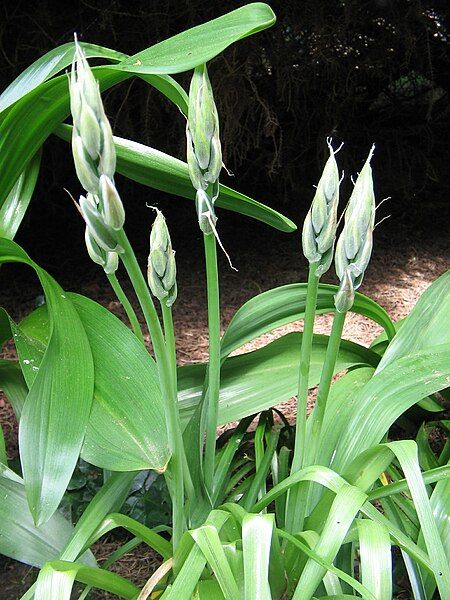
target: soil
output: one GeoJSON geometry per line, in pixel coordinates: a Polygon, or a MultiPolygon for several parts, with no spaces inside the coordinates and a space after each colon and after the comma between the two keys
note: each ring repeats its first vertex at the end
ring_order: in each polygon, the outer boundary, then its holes
{"type": "MultiPolygon", "coordinates": [[[[381,304],[395,321],[409,313],[419,297],[429,284],[450,267],[447,242],[435,240],[426,244],[416,242],[415,238],[411,236],[400,241],[385,237],[377,245],[361,291],[381,304]]],[[[237,309],[252,296],[278,285],[306,280],[306,267],[300,252],[298,236],[289,236],[276,244],[268,243],[264,249],[254,248],[233,254],[232,258],[239,270],[238,274],[229,268],[224,257],[220,256],[221,280],[222,326],[226,326],[237,309]]],[[[208,347],[204,281],[201,255],[198,251],[184,252],[178,258],[179,297],[174,307],[174,320],[177,337],[177,354],[179,365],[206,360],[208,347]]],[[[36,297],[41,293],[37,283],[28,273],[12,271],[12,266],[7,266],[2,274],[8,283],[0,293],[0,303],[18,320],[34,308],[36,297]]],[[[120,317],[124,318],[123,311],[111,292],[105,279],[93,266],[89,266],[83,276],[74,278],[67,274],[61,281],[65,289],[79,292],[99,301],[120,317]]],[[[28,589],[36,571],[4,558],[0,558],[1,586],[0,599],[12,600],[28,589]]],[[[142,585],[153,572],[159,560],[141,545],[117,563],[114,570],[142,585]]],[[[344,337],[368,346],[380,331],[380,327],[367,319],[355,314],[350,314],[345,325],[344,337]]],[[[8,402],[0,395],[0,420],[5,436],[9,458],[18,457],[17,424],[8,402]]],[[[249,352],[289,332],[302,330],[302,323],[293,323],[261,337],[242,348],[238,352],[249,352]]],[[[108,556],[117,546],[117,540],[108,539],[95,547],[95,554],[100,560],[108,556]]],[[[319,316],[315,331],[328,334],[332,316],[319,316]]],[[[295,417],[295,403],[292,399],[282,404],[281,408],[291,422],[295,417]]],[[[15,355],[13,346],[6,344],[3,355],[9,358],[15,355]]],[[[333,277],[326,275],[324,282],[334,282],[333,277]]],[[[231,240],[226,240],[228,247],[232,247],[231,240]]]]}

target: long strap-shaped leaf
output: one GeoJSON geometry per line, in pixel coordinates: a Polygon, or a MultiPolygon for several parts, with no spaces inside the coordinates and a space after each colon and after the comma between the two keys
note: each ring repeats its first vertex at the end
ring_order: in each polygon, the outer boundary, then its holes
{"type": "Polygon", "coordinates": [[[80,452],[87,425],[93,397],[94,374],[92,356],[86,333],[75,309],[61,288],[46,272],[36,265],[20,247],[12,241],[0,239],[0,262],[20,262],[31,266],[36,272],[42,284],[49,309],[50,323],[50,334],[48,346],[23,408],[19,430],[20,453],[29,507],[37,524],[46,522],[56,510],[68,484],[80,452]]]}
{"type": "Polygon", "coordinates": [[[249,514],[244,517],[242,527],[242,537],[244,568],[245,593],[244,600],[271,600],[271,594],[269,584],[269,568],[270,554],[274,524],[274,515],[259,515],[249,514]]]}
{"type": "MultiPolygon", "coordinates": [[[[306,305],[307,283],[295,283],[274,288],[253,297],[240,307],[231,320],[223,336],[221,344],[222,359],[244,344],[276,328],[303,318],[306,305]]],[[[360,293],[356,293],[352,311],[370,318],[382,326],[387,332],[390,338],[395,334],[395,328],[386,311],[374,301],[360,293]]],[[[321,314],[335,311],[334,298],[338,288],[334,285],[324,284],[319,284],[316,313],[321,314]]]]}
{"type": "Polygon", "coordinates": [[[35,600],[50,600],[48,599],[69,600],[72,596],[72,590],[74,581],[76,580],[82,583],[97,587],[115,594],[119,597],[131,600],[139,593],[139,589],[133,584],[126,579],[112,572],[97,568],[87,567],[77,563],[62,561],[52,561],[47,563],[39,573],[35,594],[35,600]]]}
{"type": "Polygon", "coordinates": [[[392,600],[392,566],[391,545],[389,533],[385,527],[368,519],[361,519],[357,521],[360,546],[361,574],[362,582],[365,587],[371,591],[378,600],[392,600]]]}

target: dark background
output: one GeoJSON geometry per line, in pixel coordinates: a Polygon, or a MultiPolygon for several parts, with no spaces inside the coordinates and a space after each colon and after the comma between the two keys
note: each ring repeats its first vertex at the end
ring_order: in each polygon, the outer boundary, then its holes
{"type": "MultiPolygon", "coordinates": [[[[221,181],[280,210],[301,224],[310,202],[326,156],[326,136],[332,136],[336,144],[346,142],[337,159],[347,175],[343,188],[343,204],[351,189],[350,176],[361,167],[373,141],[377,150],[373,161],[377,199],[392,198],[380,208],[379,218],[392,215],[380,228],[379,239],[390,245],[403,238],[426,244],[431,237],[448,237],[450,177],[450,111],[449,107],[450,37],[447,1],[429,0],[286,0],[269,2],[278,17],[275,27],[234,44],[209,65],[220,116],[225,163],[235,177],[224,175],[221,181]]],[[[244,4],[230,0],[148,1],[90,0],[66,3],[50,0],[34,1],[0,2],[0,89],[4,89],[21,71],[51,48],[72,40],[75,30],[83,41],[99,44],[132,54],[185,29],[219,16],[244,4]]],[[[77,195],[82,191],[75,177],[69,146],[52,136],[45,144],[42,168],[32,205],[17,238],[36,260],[56,274],[81,273],[90,268],[83,244],[83,228],[63,188],[77,195]]],[[[126,82],[105,94],[105,103],[115,133],[185,158],[184,120],[177,110],[156,91],[138,79],[126,82]]],[[[190,252],[200,239],[192,203],[153,191],[118,176],[117,182],[127,210],[127,231],[144,253],[153,216],[145,203],[156,204],[166,213],[178,251],[190,252]]],[[[268,227],[221,210],[220,230],[228,248],[262,247],[278,243],[285,234],[269,231],[268,227]]],[[[189,73],[175,77],[187,90],[189,73]]]]}

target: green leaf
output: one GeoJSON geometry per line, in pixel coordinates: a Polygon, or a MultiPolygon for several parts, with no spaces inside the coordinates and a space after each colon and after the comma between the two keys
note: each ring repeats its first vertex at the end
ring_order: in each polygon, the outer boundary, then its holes
{"type": "MultiPolygon", "coordinates": [[[[67,67],[71,65],[74,55],[75,46],[74,42],[69,42],[53,49],[42,56],[21,73],[3,92],[0,96],[0,112],[2,112],[43,83],[67,67]]],[[[105,58],[114,61],[120,61],[127,58],[127,55],[113,50],[92,44],[79,42],[87,58],[94,57],[105,58]]]]}
{"type": "MultiPolygon", "coordinates": [[[[307,283],[296,283],[275,288],[262,293],[252,298],[239,308],[232,319],[222,338],[222,354],[223,358],[244,344],[276,328],[301,319],[304,317],[306,303],[307,283]]],[[[382,326],[388,332],[391,337],[395,334],[395,329],[386,311],[374,301],[360,293],[356,293],[352,311],[370,318],[382,326]]],[[[321,314],[335,311],[334,300],[338,287],[334,285],[319,284],[316,313],[321,314]]]]}
{"type": "Polygon", "coordinates": [[[271,600],[272,597],[269,585],[269,566],[270,554],[274,524],[274,515],[261,515],[249,514],[244,517],[242,525],[242,539],[244,564],[245,592],[244,596],[245,600],[271,600]]]}
{"type": "Polygon", "coordinates": [[[7,360],[0,360],[0,387],[4,392],[13,409],[16,416],[19,420],[28,392],[28,388],[18,363],[7,360]]]}
{"type": "Polygon", "coordinates": [[[236,581],[226,558],[225,553],[220,540],[217,528],[210,524],[208,524],[190,531],[192,537],[201,550],[206,560],[212,569],[215,575],[226,600],[240,600],[241,597],[239,591],[236,581]]]}
{"type": "MultiPolygon", "coordinates": [[[[117,156],[117,172],[143,185],[189,199],[195,200],[195,191],[190,180],[187,163],[162,152],[142,144],[118,137],[114,137],[117,156]]],[[[220,185],[220,193],[215,206],[236,212],[245,215],[263,222],[282,231],[291,232],[296,229],[296,225],[289,219],[275,210],[254,200],[249,197],[223,185],[220,185]]],[[[71,140],[72,127],[64,124],[57,127],[55,132],[58,136],[67,141],[71,140]]]]}
{"type": "Polygon", "coordinates": [[[208,22],[192,28],[159,43],[128,58],[118,65],[117,68],[137,73],[145,73],[172,74],[187,71],[214,58],[234,42],[267,28],[274,24],[275,16],[269,5],[262,3],[252,3],[224,15],[208,22]]]}
{"type": "Polygon", "coordinates": [[[389,533],[385,527],[367,519],[361,519],[357,521],[360,546],[360,553],[362,582],[364,586],[372,592],[377,599],[382,600],[392,600],[392,565],[391,546],[389,533]]]}
{"type": "Polygon", "coordinates": [[[89,546],[106,534],[115,529],[121,527],[138,537],[141,541],[145,543],[159,554],[166,560],[172,556],[172,544],[165,539],[156,532],[135,520],[125,515],[118,513],[114,513],[108,515],[99,526],[93,535],[89,540],[89,546]]]}
{"type": "Polygon", "coordinates": [[[450,379],[450,366],[449,362],[450,344],[442,344],[430,350],[424,350],[395,360],[380,372],[375,374],[366,385],[361,388],[350,408],[342,405],[342,409],[347,415],[347,427],[342,431],[331,466],[340,472],[362,451],[379,442],[398,417],[419,400],[448,386],[450,379]]]}
{"type": "Polygon", "coordinates": [[[77,563],[69,562],[60,560],[48,562],[40,572],[38,577],[35,594],[35,600],[50,600],[48,599],[69,600],[72,596],[72,592],[73,584],[75,580],[107,591],[117,595],[118,597],[132,600],[139,593],[139,589],[133,584],[124,578],[114,573],[98,568],[87,567],[77,563]]]}
{"type": "Polygon", "coordinates": [[[446,326],[450,309],[450,269],[431,284],[421,296],[413,309],[387,348],[377,369],[377,373],[379,373],[399,358],[414,354],[420,351],[430,350],[435,346],[446,343],[450,343],[450,328],[446,326]]]}
{"type": "Polygon", "coordinates": [[[399,461],[405,475],[419,520],[423,537],[433,569],[437,586],[442,598],[450,598],[450,568],[438,527],[436,523],[421,473],[418,459],[417,446],[413,440],[404,440],[387,444],[399,461]]]}
{"type": "Polygon", "coordinates": [[[0,237],[9,239],[13,239],[29,205],[36,183],[40,168],[41,152],[39,151],[31,159],[5,200],[0,209],[0,237]]]}
{"type": "MultiPolygon", "coordinates": [[[[337,493],[329,512],[319,539],[314,550],[323,560],[329,563],[333,562],[357,513],[367,499],[366,494],[356,487],[345,485],[337,493]]],[[[305,566],[294,594],[293,600],[309,600],[314,593],[326,573],[326,569],[310,558],[305,566]]]]}
{"type": "MultiPolygon", "coordinates": [[[[63,549],[73,531],[73,527],[58,511],[43,525],[36,527],[28,506],[23,481],[14,473],[5,467],[0,467],[0,553],[4,555],[29,565],[39,567],[49,560],[57,558],[63,549]]],[[[88,564],[95,566],[95,560],[92,554],[89,552],[84,555],[83,560],[88,564]]]]}
{"type": "MultiPolygon", "coordinates": [[[[29,265],[36,271],[44,291],[49,311],[50,333],[48,347],[33,381],[23,408],[19,429],[20,453],[30,511],[38,525],[47,521],[56,510],[69,482],[78,458],[85,433],[93,396],[93,363],[89,344],[82,324],[74,307],[58,284],[43,270],[36,265],[16,243],[0,238],[0,262],[19,262],[29,265]]],[[[21,355],[21,364],[30,359],[21,355]]]]}
{"type": "MultiPolygon", "coordinates": [[[[296,394],[298,381],[298,365],[301,341],[301,333],[291,333],[256,351],[228,358],[223,365],[221,371],[221,387],[220,391],[218,423],[224,424],[261,411],[287,400],[296,394]]],[[[205,364],[182,366],[178,371],[179,397],[182,420],[187,420],[200,400],[205,373],[205,364]]],[[[336,364],[335,372],[339,372],[351,366],[359,364],[376,364],[379,359],[378,355],[355,343],[343,339],[336,364]]],[[[328,341],[328,336],[315,335],[313,344],[309,384],[310,388],[318,383],[328,341]]]]}
{"type": "MultiPolygon", "coordinates": [[[[146,469],[164,470],[169,458],[169,453],[162,396],[159,387],[157,368],[154,361],[133,333],[115,316],[99,304],[81,295],[68,294],[84,327],[90,345],[94,363],[94,398],[81,453],[84,460],[99,467],[115,471],[122,471],[146,469]]],[[[46,331],[46,307],[40,307],[25,319],[21,324],[22,333],[33,335],[45,343],[46,331]]],[[[35,356],[35,365],[39,359],[35,356]]]]}

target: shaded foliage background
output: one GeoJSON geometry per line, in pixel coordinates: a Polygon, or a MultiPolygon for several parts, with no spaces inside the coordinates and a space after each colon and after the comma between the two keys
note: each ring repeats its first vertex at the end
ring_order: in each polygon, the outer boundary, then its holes
{"type": "MultiPolygon", "coordinates": [[[[224,182],[285,212],[299,224],[305,214],[325,157],[327,136],[345,144],[339,160],[347,175],[354,174],[361,165],[372,142],[378,144],[374,161],[378,198],[393,197],[379,212],[394,215],[384,232],[404,230],[426,238],[430,221],[434,222],[434,232],[445,231],[449,215],[450,116],[449,99],[450,71],[450,40],[448,4],[445,0],[277,0],[270,3],[279,18],[275,27],[232,46],[211,64],[210,71],[221,118],[225,163],[235,177],[223,176],[224,182]]],[[[71,40],[76,30],[82,40],[134,53],[180,31],[220,15],[243,4],[232,0],[164,0],[150,1],[88,0],[66,4],[51,0],[34,3],[20,0],[0,3],[0,85],[2,89],[28,65],[55,46],[71,40]]],[[[54,268],[87,264],[81,241],[82,224],[77,222],[63,187],[79,194],[68,145],[52,137],[46,144],[37,196],[19,239],[44,264],[54,268]]],[[[155,91],[140,80],[132,80],[105,94],[106,106],[116,134],[135,139],[184,159],[184,118],[155,91]]],[[[120,178],[119,186],[126,204],[128,229],[142,240],[142,221],[149,222],[153,217],[144,204],[160,202],[182,244],[189,246],[188,237],[199,238],[192,208],[185,200],[167,202],[162,196],[120,178]]],[[[221,226],[225,234],[246,242],[248,222],[221,214],[221,226]]],[[[250,225],[255,235],[267,241],[267,227],[250,225]]],[[[184,74],[176,78],[187,88],[189,78],[184,74]]],[[[349,192],[351,185],[348,176],[343,189],[349,192]]]]}

